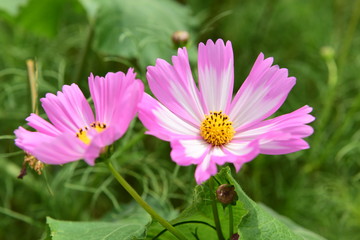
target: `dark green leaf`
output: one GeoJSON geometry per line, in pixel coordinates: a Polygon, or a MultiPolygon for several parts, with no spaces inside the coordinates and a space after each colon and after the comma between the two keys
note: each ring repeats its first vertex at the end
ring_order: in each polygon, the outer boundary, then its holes
{"type": "Polygon", "coordinates": [[[47,223],[50,228],[50,234],[53,240],[97,240],[101,239],[106,240],[115,240],[122,239],[120,240],[141,239],[145,237],[146,230],[146,226],[151,220],[151,218],[144,210],[137,207],[128,206],[133,210],[131,215],[125,214],[118,216],[119,220],[117,221],[104,221],[84,222],[64,221],[53,219],[47,216],[47,223]]]}
{"type": "MultiPolygon", "coordinates": [[[[291,221],[270,211],[261,205],[254,202],[244,193],[240,186],[231,175],[230,168],[223,168],[215,177],[218,186],[222,184],[229,184],[234,185],[238,198],[234,207],[233,205],[234,227],[234,231],[238,230],[241,240],[263,240],[267,239],[280,240],[301,240],[305,239],[314,240],[324,240],[323,238],[295,224],[291,221]]],[[[194,239],[195,234],[200,239],[214,240],[218,239],[216,232],[213,228],[215,227],[211,205],[209,180],[203,184],[195,188],[193,204],[182,213],[179,217],[171,222],[190,239],[194,239]]],[[[222,231],[225,239],[229,239],[229,206],[223,208],[222,204],[217,203],[222,231]]],[[[160,235],[159,239],[177,239],[167,232],[160,234],[164,228],[154,222],[149,229],[147,239],[151,239],[160,235]]]]}
{"type": "MultiPolygon", "coordinates": [[[[210,188],[210,182],[208,181],[203,184],[196,186],[194,193],[194,197],[192,205],[187,208],[179,217],[171,222],[190,239],[194,239],[195,234],[199,239],[216,240],[218,239],[215,227],[211,203],[210,188]]],[[[230,227],[229,214],[229,210],[230,206],[223,207],[221,203],[217,201],[217,207],[221,224],[222,231],[226,239],[229,239],[230,235],[229,231],[230,227]]],[[[231,206],[234,218],[233,225],[234,232],[236,231],[239,223],[241,220],[248,212],[240,201],[236,201],[236,205],[231,206]]],[[[155,222],[149,229],[147,239],[151,239],[160,234],[163,228],[155,222]]],[[[225,173],[220,173],[216,176],[217,184],[213,193],[214,194],[217,187],[222,184],[229,183],[228,177],[225,173]]],[[[158,239],[176,239],[170,233],[166,232],[162,234],[158,239]]]]}
{"type": "Polygon", "coordinates": [[[290,219],[277,213],[276,212],[265,205],[260,203],[259,206],[262,208],[270,214],[282,222],[286,225],[295,233],[303,237],[303,239],[310,240],[325,240],[325,238],[321,237],[321,236],[302,227],[297,224],[290,219]]]}
{"type": "Polygon", "coordinates": [[[29,0],[12,0],[10,1],[0,1],[0,10],[4,10],[6,12],[11,15],[17,15],[19,10],[19,7],[25,4],[29,0]]]}
{"type": "Polygon", "coordinates": [[[108,0],[101,1],[97,0],[90,1],[81,1],[90,19],[95,19],[94,49],[108,56],[117,56],[130,59],[138,58],[138,63],[144,70],[146,66],[154,64],[156,58],[163,58],[167,59],[175,53],[172,42],[171,37],[174,32],[180,30],[191,31],[194,21],[191,16],[189,10],[184,6],[174,1],[166,0],[148,1],[150,0],[139,0],[135,1],[119,0],[112,1],[108,0]]]}

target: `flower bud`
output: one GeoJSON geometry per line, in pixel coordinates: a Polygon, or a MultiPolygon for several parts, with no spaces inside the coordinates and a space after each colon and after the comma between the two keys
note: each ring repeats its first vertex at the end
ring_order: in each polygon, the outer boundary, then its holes
{"type": "Polygon", "coordinates": [[[240,236],[238,235],[240,234],[236,233],[232,235],[230,239],[231,240],[238,240],[240,236]]]}
{"type": "Polygon", "coordinates": [[[223,184],[219,186],[216,191],[216,194],[218,201],[224,204],[230,204],[237,200],[237,195],[235,191],[235,187],[233,185],[227,184],[223,184]]]}
{"type": "Polygon", "coordinates": [[[186,31],[175,31],[172,36],[172,40],[174,44],[175,48],[183,47],[186,46],[190,37],[189,33],[186,31]]]}
{"type": "Polygon", "coordinates": [[[325,60],[330,60],[334,59],[335,55],[335,50],[331,47],[329,46],[325,46],[321,48],[320,52],[322,56],[325,60]]]}

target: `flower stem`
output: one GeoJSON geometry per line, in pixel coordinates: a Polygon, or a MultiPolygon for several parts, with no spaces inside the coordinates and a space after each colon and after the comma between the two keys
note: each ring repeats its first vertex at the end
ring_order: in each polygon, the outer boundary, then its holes
{"type": "Polygon", "coordinates": [[[234,226],[233,221],[233,212],[232,205],[227,206],[229,207],[229,236],[232,236],[234,233],[233,224],[234,226]]]}
{"type": "Polygon", "coordinates": [[[210,180],[210,194],[212,207],[214,220],[217,233],[218,237],[219,240],[225,240],[224,236],[223,235],[220,222],[219,217],[217,206],[217,203],[215,197],[215,192],[214,185],[215,185],[214,181],[214,177],[211,177],[210,180]]]}
{"type": "Polygon", "coordinates": [[[152,218],[156,220],[165,228],[180,240],[187,240],[187,238],[179,231],[167,221],[158,214],[157,213],[153,208],[144,201],[141,197],[128,183],[115,169],[111,162],[109,161],[108,160],[107,164],[110,170],[113,175],[117,180],[125,189],[137,202],[138,204],[152,216],[152,218]]]}

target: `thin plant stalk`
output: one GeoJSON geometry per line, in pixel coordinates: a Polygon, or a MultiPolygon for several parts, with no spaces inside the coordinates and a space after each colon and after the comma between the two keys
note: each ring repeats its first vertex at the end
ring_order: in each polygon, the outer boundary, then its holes
{"type": "Polygon", "coordinates": [[[342,73],[346,62],[347,55],[349,54],[349,51],[354,38],[359,21],[360,17],[360,0],[356,0],[358,1],[354,1],[354,5],[352,6],[353,10],[349,24],[348,23],[347,29],[344,35],[343,40],[340,51],[339,52],[339,66],[342,73]]]}
{"type": "MultiPolygon", "coordinates": [[[[316,126],[317,131],[321,132],[325,131],[326,126],[331,118],[333,109],[334,102],[336,101],[336,96],[338,93],[339,78],[338,67],[335,61],[335,55],[334,50],[330,47],[324,47],[321,52],[327,66],[328,70],[327,90],[324,95],[325,100],[323,105],[321,114],[318,118],[317,123],[317,128],[316,126]]],[[[304,165],[303,170],[306,172],[311,172],[319,168],[325,159],[323,158],[318,158],[314,155],[318,154],[315,150],[310,153],[309,159],[319,159],[315,162],[312,162],[304,165]]],[[[323,134],[318,134],[314,136],[312,148],[319,149],[319,147],[325,140],[323,134]]]]}
{"type": "Polygon", "coordinates": [[[234,234],[233,223],[233,212],[232,205],[228,205],[229,211],[229,236],[232,236],[234,234]]]}
{"type": "Polygon", "coordinates": [[[220,222],[219,217],[217,206],[217,204],[214,193],[215,189],[214,188],[215,183],[214,182],[214,177],[211,177],[210,180],[210,194],[212,207],[214,220],[217,233],[218,237],[219,240],[225,240],[224,236],[223,235],[220,222]]]}
{"type": "Polygon", "coordinates": [[[28,59],[26,62],[28,73],[29,83],[30,87],[31,103],[31,111],[37,114],[38,114],[37,105],[38,94],[37,87],[37,79],[38,79],[37,75],[38,75],[35,61],[31,59],[28,59]]]}
{"type": "Polygon", "coordinates": [[[113,175],[117,180],[124,188],[135,200],[138,204],[152,216],[152,218],[156,220],[165,228],[180,240],[187,240],[187,238],[179,231],[166,220],[159,215],[153,208],[144,201],[141,197],[131,186],[116,170],[110,161],[107,162],[108,167],[113,175]]]}

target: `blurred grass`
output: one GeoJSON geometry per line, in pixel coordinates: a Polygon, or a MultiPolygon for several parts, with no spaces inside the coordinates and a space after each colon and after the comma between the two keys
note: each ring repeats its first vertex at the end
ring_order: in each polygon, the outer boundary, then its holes
{"type": "MultiPolygon", "coordinates": [[[[206,3],[194,0],[182,1],[176,5],[171,1],[163,0],[158,12],[171,5],[168,11],[179,11],[172,16],[192,17],[190,22],[178,19],[191,34],[189,49],[192,66],[196,67],[196,47],[199,41],[221,38],[232,41],[235,59],[235,90],[241,85],[260,51],[268,57],[274,56],[275,63],[289,69],[289,73],[297,78],[297,84],[278,114],[289,112],[306,104],[314,108],[313,114],[317,119],[312,125],[316,131],[308,140],[311,146],[309,150],[282,156],[260,156],[244,166],[237,176],[241,185],[254,200],[262,202],[298,223],[330,239],[356,239],[360,234],[360,139],[360,84],[358,70],[360,66],[360,38],[359,29],[360,1],[320,0],[290,1],[286,0],[266,1],[227,1],[211,0],[206,3]],[[334,51],[334,56],[325,56],[322,52],[323,46],[334,51]]],[[[0,95],[0,184],[2,188],[0,195],[0,239],[36,239],[46,236],[45,216],[66,220],[90,220],[104,217],[124,211],[124,205],[132,199],[115,183],[101,163],[91,168],[81,161],[61,166],[47,166],[43,175],[39,176],[30,170],[22,181],[16,178],[22,166],[23,154],[14,145],[11,135],[18,126],[25,125],[25,119],[32,110],[27,76],[26,59],[34,59],[38,65],[39,97],[44,96],[46,92],[56,92],[65,84],[76,81],[83,89],[87,89],[87,77],[91,71],[98,76],[110,71],[126,70],[130,66],[138,70],[138,77],[145,81],[145,62],[161,57],[168,60],[177,50],[171,48],[171,25],[164,25],[164,32],[153,41],[166,47],[161,56],[146,45],[153,46],[151,41],[140,42],[136,39],[131,43],[134,51],[128,50],[132,55],[111,54],[100,51],[94,43],[99,38],[96,24],[99,20],[91,14],[106,12],[82,7],[82,3],[74,0],[61,1],[57,0],[49,4],[44,1],[24,0],[0,5],[0,95]],[[88,33],[94,27],[94,35],[88,33]]],[[[115,146],[114,159],[117,167],[139,191],[165,209],[163,214],[170,218],[186,206],[190,199],[192,188],[195,184],[193,177],[194,167],[177,167],[169,160],[170,145],[152,137],[143,135],[144,129],[136,119],[128,132],[115,146]]],[[[143,31],[144,26],[132,29],[135,37],[150,36],[155,33],[160,34],[163,25],[159,24],[153,28],[147,25],[148,31],[143,31]]],[[[101,15],[102,24],[115,19],[113,15],[101,15]]],[[[125,28],[132,25],[127,18],[117,19],[125,28]]],[[[127,8],[126,16],[137,17],[136,13],[127,8]]],[[[146,12],[149,5],[136,6],[146,12]]],[[[110,37],[112,29],[102,29],[110,37]]]]}

